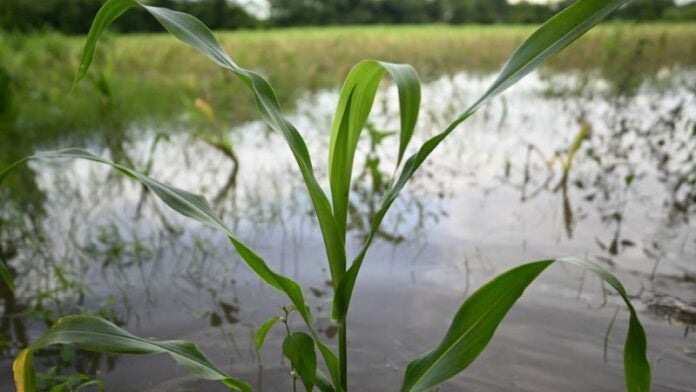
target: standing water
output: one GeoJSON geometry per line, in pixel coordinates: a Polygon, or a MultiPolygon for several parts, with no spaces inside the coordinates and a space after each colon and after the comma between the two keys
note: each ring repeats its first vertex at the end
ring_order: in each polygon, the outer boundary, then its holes
{"type": "MultiPolygon", "coordinates": [[[[468,294],[499,273],[524,261],[575,255],[598,262],[624,281],[646,327],[655,391],[695,391],[696,339],[692,331],[696,318],[696,74],[684,71],[662,75],[632,92],[622,92],[600,78],[568,74],[533,74],[502,98],[483,108],[440,147],[397,201],[387,217],[358,280],[350,318],[350,387],[360,391],[396,390],[409,359],[432,348],[443,336],[457,308],[468,294]]],[[[253,350],[253,333],[269,317],[282,314],[285,298],[260,282],[234,253],[225,237],[171,213],[137,184],[101,166],[86,161],[36,162],[23,174],[39,195],[31,199],[14,188],[3,190],[0,251],[19,278],[17,294],[2,293],[0,389],[11,390],[11,358],[59,315],[86,312],[106,317],[139,336],[196,341],[216,364],[265,391],[290,390],[289,364],[281,359],[282,330],[272,330],[258,359],[253,350]]],[[[331,292],[322,241],[301,180],[285,142],[259,121],[235,126],[230,132],[240,169],[220,148],[196,133],[132,127],[119,141],[92,145],[93,151],[148,173],[154,178],[206,196],[234,230],[276,269],[310,288],[309,298],[327,341],[336,344],[336,327],[330,322],[331,292]]],[[[487,351],[466,372],[441,386],[440,391],[615,391],[623,388],[622,347],[629,315],[618,298],[595,278],[571,267],[555,266],[533,284],[502,324],[487,351]]],[[[48,379],[77,371],[104,379],[108,391],[223,391],[224,387],[194,379],[167,357],[114,357],[80,353],[71,348],[53,348],[37,358],[48,379]]],[[[349,255],[357,253],[394,168],[399,118],[395,87],[381,90],[359,149],[351,198],[349,255]]],[[[492,78],[462,73],[433,81],[423,87],[423,104],[413,146],[441,130],[490,84],[492,78]]],[[[329,90],[305,95],[290,118],[308,142],[319,177],[326,185],[329,130],[339,91],[329,90]]]]}

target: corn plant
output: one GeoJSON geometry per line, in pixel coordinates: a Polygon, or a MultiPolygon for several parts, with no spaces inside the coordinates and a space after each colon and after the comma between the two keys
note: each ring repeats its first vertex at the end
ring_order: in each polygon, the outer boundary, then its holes
{"type": "MultiPolygon", "coordinates": [[[[347,324],[351,297],[362,266],[381,223],[399,193],[438,145],[480,108],[575,40],[627,0],[579,0],[546,22],[515,51],[489,89],[443,131],[426,141],[411,155],[407,154],[418,118],[420,102],[420,84],[416,71],[409,65],[367,60],[355,65],[343,84],[331,131],[328,158],[330,195],[325,192],[315,174],[312,160],[302,135],[284,116],[275,92],[264,77],[235,63],[206,26],[191,15],[146,5],[137,0],[108,0],[97,14],[89,33],[75,81],[82,79],[88,71],[100,35],[115,20],[131,8],[141,7],[158,20],[169,33],[200,52],[221,67],[235,74],[253,93],[260,115],[269,126],[285,138],[305,183],[323,238],[334,293],[332,315],[339,329],[338,354],[316,332],[312,314],[299,284],[271,269],[264,259],[243,242],[216,214],[204,197],[171,186],[85,150],[75,148],[39,153],[19,161],[0,172],[0,182],[17,166],[31,159],[80,158],[111,166],[117,171],[141,183],[174,211],[218,230],[228,237],[232,247],[261,280],[284,294],[304,323],[306,332],[289,332],[283,344],[283,352],[290,361],[293,371],[307,390],[343,392],[349,389],[348,371],[347,324]],[[395,173],[372,220],[368,235],[350,264],[346,250],[347,218],[355,152],[380,84],[387,75],[397,85],[400,113],[400,131],[395,173]],[[323,366],[317,366],[318,355],[323,359],[323,366]]],[[[547,267],[556,262],[570,263],[593,272],[617,291],[630,311],[629,326],[624,348],[625,383],[628,391],[648,391],[651,383],[650,367],[646,357],[646,338],[644,330],[622,284],[612,274],[596,264],[573,257],[536,261],[518,266],[497,276],[468,297],[456,313],[447,332],[438,346],[407,364],[400,391],[426,391],[462,372],[483,352],[505,315],[527,288],[547,267]]],[[[60,319],[16,358],[13,368],[18,392],[34,391],[35,383],[32,356],[35,351],[52,344],[77,344],[83,349],[109,353],[138,354],[166,353],[198,377],[221,382],[232,390],[251,391],[250,384],[219,369],[193,343],[182,341],[157,341],[137,337],[100,318],[72,316],[60,319]]],[[[261,327],[254,345],[260,350],[265,335],[279,318],[275,317],[261,327]]],[[[0,274],[10,286],[11,280],[3,265],[0,274]]]]}

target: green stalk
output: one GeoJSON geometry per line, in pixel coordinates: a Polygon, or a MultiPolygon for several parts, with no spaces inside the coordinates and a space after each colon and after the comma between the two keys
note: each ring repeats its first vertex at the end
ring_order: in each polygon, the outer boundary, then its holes
{"type": "Polygon", "coordinates": [[[340,320],[338,324],[339,328],[339,365],[341,388],[346,392],[348,391],[347,385],[348,383],[348,375],[347,370],[348,366],[347,355],[347,333],[346,318],[342,319],[344,320],[340,320]]]}

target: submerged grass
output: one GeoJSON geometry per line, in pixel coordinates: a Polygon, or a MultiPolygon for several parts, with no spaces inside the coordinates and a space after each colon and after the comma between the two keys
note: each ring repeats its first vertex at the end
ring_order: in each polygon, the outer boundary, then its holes
{"type": "MultiPolygon", "coordinates": [[[[534,30],[535,26],[393,26],[302,28],[255,31],[223,32],[218,35],[222,44],[239,62],[259,71],[277,88],[281,104],[289,107],[304,91],[337,86],[355,63],[364,58],[377,58],[392,62],[412,64],[426,81],[444,74],[462,71],[489,73],[498,70],[509,54],[534,30]]],[[[127,125],[136,122],[179,123],[197,98],[203,98],[226,120],[243,121],[255,118],[255,106],[243,94],[245,87],[225,72],[176,42],[174,38],[166,34],[139,34],[120,36],[109,36],[100,44],[107,49],[97,53],[96,65],[110,76],[112,100],[111,107],[127,125]]],[[[0,62],[9,74],[17,108],[16,128],[21,130],[26,140],[51,140],[50,135],[75,135],[78,139],[102,129],[100,110],[104,99],[98,78],[93,76],[68,95],[71,80],[77,68],[83,38],[49,34],[24,35],[0,34],[0,62]]],[[[635,72],[650,76],[665,67],[696,67],[696,24],[651,24],[610,24],[594,29],[576,43],[573,51],[563,51],[547,65],[550,69],[564,71],[600,70],[609,80],[618,79],[627,60],[636,66],[635,72]]]]}

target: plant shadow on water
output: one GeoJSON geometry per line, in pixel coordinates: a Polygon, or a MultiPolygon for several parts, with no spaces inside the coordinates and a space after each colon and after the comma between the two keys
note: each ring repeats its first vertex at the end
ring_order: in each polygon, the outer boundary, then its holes
{"type": "MultiPolygon", "coordinates": [[[[656,390],[691,390],[696,384],[692,373],[696,343],[690,329],[695,323],[696,255],[694,153],[696,148],[695,75],[689,71],[674,71],[669,88],[645,81],[635,91],[615,93],[594,78],[568,74],[535,75],[468,122],[467,138],[449,138],[401,196],[385,222],[356,293],[351,353],[354,388],[378,391],[398,384],[407,359],[438,342],[451,313],[468,292],[519,260],[558,254],[587,254],[621,277],[643,312],[655,316],[647,323],[656,390]]],[[[178,337],[199,342],[215,362],[231,366],[263,390],[288,390],[290,365],[277,355],[285,334],[272,330],[259,362],[249,339],[273,308],[281,315],[282,296],[264,286],[228,251],[228,242],[205,227],[184,227],[179,218],[160,210],[141,187],[112,174],[109,170],[80,162],[66,162],[59,166],[33,163],[15,180],[18,185],[4,188],[0,240],[0,254],[17,276],[18,293],[2,292],[0,388],[10,388],[10,358],[59,314],[91,312],[113,320],[141,336],[178,337]]],[[[310,300],[322,334],[335,342],[322,245],[301,180],[291,175],[293,160],[279,136],[268,132],[262,122],[251,122],[228,132],[232,141],[196,135],[173,133],[164,148],[156,148],[161,130],[116,125],[91,147],[166,182],[221,200],[218,213],[270,260],[279,260],[272,268],[310,284],[310,300]]],[[[483,359],[464,376],[442,385],[439,390],[567,390],[569,378],[581,390],[607,391],[621,389],[620,332],[607,333],[607,363],[592,359],[602,356],[601,338],[619,300],[592,279],[570,279],[577,273],[556,268],[508,315],[483,359]],[[538,322],[553,317],[553,327],[538,322]]],[[[385,167],[393,166],[399,117],[395,87],[380,90],[379,107],[370,117],[369,138],[360,142],[358,157],[362,187],[353,189],[348,247],[355,251],[370,229],[359,217],[371,217],[384,190],[385,167]]],[[[83,357],[61,349],[43,352],[48,377],[52,366],[63,366],[105,380],[108,390],[225,390],[177,372],[167,358],[107,358],[107,366],[92,354],[83,357]]],[[[492,79],[463,73],[438,79],[424,86],[420,139],[434,134],[460,109],[481,93],[492,79]]],[[[291,120],[305,131],[313,157],[327,150],[325,129],[330,129],[338,91],[328,90],[309,94],[299,102],[291,120]]],[[[29,148],[1,155],[10,162],[34,151],[29,148]]],[[[316,167],[319,177],[328,177],[327,167],[316,167]]]]}

